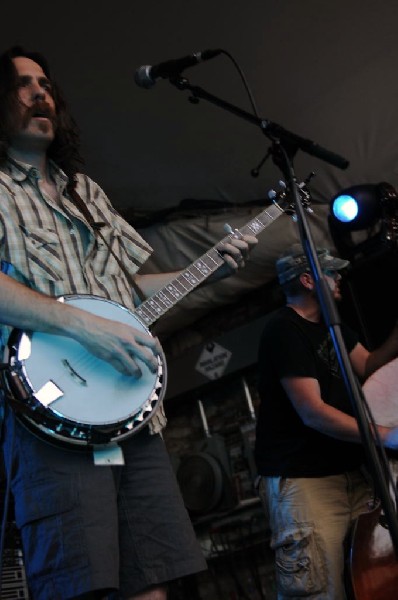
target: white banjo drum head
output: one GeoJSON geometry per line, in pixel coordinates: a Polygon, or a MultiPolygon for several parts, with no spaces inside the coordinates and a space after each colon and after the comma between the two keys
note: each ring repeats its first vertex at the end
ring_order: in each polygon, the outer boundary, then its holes
{"type": "MultiPolygon", "coordinates": [[[[127,437],[142,427],[153,416],[164,396],[166,385],[166,366],[163,352],[158,358],[158,368],[156,373],[151,372],[146,365],[138,360],[143,375],[138,379],[122,375],[107,363],[95,357],[76,341],[67,337],[35,332],[29,335],[21,332],[11,354],[12,370],[9,375],[10,389],[21,411],[19,415],[23,423],[59,441],[85,445],[105,443],[127,437]]],[[[64,296],[63,301],[102,317],[117,321],[151,335],[149,331],[135,314],[115,302],[93,296],[64,296]]]]}

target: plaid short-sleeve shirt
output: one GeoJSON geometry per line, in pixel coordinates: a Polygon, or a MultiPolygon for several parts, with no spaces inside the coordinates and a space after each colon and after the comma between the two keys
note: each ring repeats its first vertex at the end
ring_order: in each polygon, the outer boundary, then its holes
{"type": "MultiPolygon", "coordinates": [[[[71,200],[66,191],[67,177],[54,163],[50,163],[50,174],[57,187],[58,197],[56,202],[40,190],[39,170],[26,164],[10,160],[0,168],[0,249],[1,271],[33,289],[52,296],[59,296],[67,294],[84,294],[100,296],[117,302],[130,309],[134,309],[134,298],[129,280],[151,254],[152,249],[138,233],[114,209],[103,190],[86,175],[78,174],[76,190],[85,204],[94,224],[98,223],[101,233],[100,237],[71,200]],[[118,257],[125,269],[123,270],[114,255],[118,257]]],[[[159,431],[165,424],[163,410],[159,410],[150,425],[153,431],[159,431]]],[[[3,348],[10,332],[10,327],[0,326],[3,348]]]]}

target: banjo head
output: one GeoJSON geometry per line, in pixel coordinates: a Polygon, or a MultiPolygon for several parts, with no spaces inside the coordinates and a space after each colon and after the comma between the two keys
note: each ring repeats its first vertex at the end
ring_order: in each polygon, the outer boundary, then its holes
{"type": "MultiPolygon", "coordinates": [[[[16,404],[17,414],[21,421],[36,433],[51,437],[55,441],[70,443],[83,447],[119,441],[131,435],[143,427],[153,416],[164,396],[166,388],[166,364],[163,352],[158,358],[158,368],[156,373],[151,372],[145,364],[138,360],[142,375],[138,380],[120,373],[106,362],[94,356],[77,342],[67,337],[36,332],[32,333],[17,331],[10,342],[10,357],[11,371],[8,377],[8,385],[16,404]]],[[[118,321],[151,335],[147,328],[134,313],[117,303],[106,299],[93,296],[65,296],[60,300],[102,317],[118,321]]]]}

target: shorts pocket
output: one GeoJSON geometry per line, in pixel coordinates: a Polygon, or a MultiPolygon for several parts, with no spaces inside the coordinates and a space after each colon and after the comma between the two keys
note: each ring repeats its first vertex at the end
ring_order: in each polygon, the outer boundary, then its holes
{"type": "Polygon", "coordinates": [[[312,527],[307,525],[299,525],[284,530],[272,537],[271,547],[275,552],[276,576],[280,592],[287,596],[304,596],[308,594],[320,593],[326,590],[326,581],[324,560],[318,547],[312,527]]]}
{"type": "Polygon", "coordinates": [[[35,485],[28,487],[18,486],[17,495],[17,500],[15,508],[15,517],[16,523],[19,528],[28,523],[71,510],[76,503],[73,491],[73,486],[66,482],[40,481],[35,485]]]}
{"type": "Polygon", "coordinates": [[[20,529],[27,566],[27,573],[29,577],[40,578],[57,571],[85,566],[87,561],[83,531],[78,503],[72,480],[66,480],[54,481],[49,479],[39,481],[33,486],[19,486],[14,490],[15,498],[15,518],[16,526],[20,529]]]}

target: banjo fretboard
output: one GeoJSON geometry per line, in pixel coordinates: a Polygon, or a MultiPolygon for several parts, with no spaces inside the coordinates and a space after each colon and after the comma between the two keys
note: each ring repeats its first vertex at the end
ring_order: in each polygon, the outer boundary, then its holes
{"type": "MultiPolygon", "coordinates": [[[[214,246],[197,259],[174,279],[158,292],[138,306],[134,311],[146,326],[150,326],[183,298],[202,283],[220,267],[225,262],[216,247],[214,246]]],[[[268,207],[238,230],[241,235],[251,234],[256,236],[285,211],[277,203],[268,207]]],[[[235,234],[231,233],[220,241],[225,244],[235,234]]]]}

